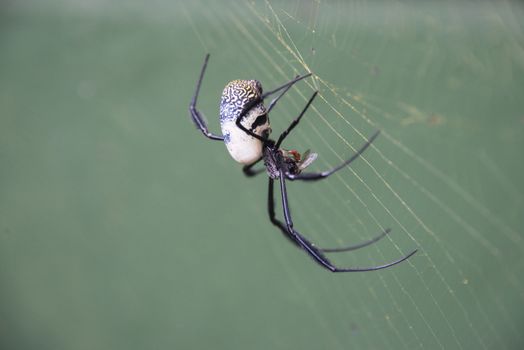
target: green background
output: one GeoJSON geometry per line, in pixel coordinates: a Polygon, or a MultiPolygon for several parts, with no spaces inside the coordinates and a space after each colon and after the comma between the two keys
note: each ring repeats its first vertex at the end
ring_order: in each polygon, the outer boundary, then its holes
{"type": "Polygon", "coordinates": [[[521,349],[524,345],[524,164],[524,8],[520,2],[351,2],[311,1],[270,2],[70,1],[3,1],[0,10],[0,340],[3,349],[521,349]],[[393,232],[380,243],[353,253],[329,255],[338,266],[370,266],[395,259],[417,247],[420,251],[407,262],[390,269],[370,273],[330,274],[285,240],[266,218],[266,175],[246,180],[221,143],[206,140],[191,124],[187,109],[206,51],[212,54],[198,104],[213,131],[218,132],[218,104],[222,87],[231,79],[256,78],[268,89],[310,69],[318,77],[297,85],[271,113],[274,135],[287,126],[316,88],[321,94],[285,146],[303,151],[309,147],[320,155],[310,169],[323,170],[345,159],[378,128],[383,132],[363,158],[322,183],[289,183],[290,200],[296,228],[321,247],[357,243],[391,226],[393,232]]]}

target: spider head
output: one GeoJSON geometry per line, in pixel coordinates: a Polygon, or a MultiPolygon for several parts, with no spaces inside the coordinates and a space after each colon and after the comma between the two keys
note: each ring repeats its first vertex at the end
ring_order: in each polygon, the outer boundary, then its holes
{"type": "Polygon", "coordinates": [[[289,150],[279,149],[282,156],[283,161],[288,172],[293,175],[297,175],[307,167],[317,158],[318,154],[309,152],[311,150],[306,150],[302,155],[296,150],[289,150]]]}

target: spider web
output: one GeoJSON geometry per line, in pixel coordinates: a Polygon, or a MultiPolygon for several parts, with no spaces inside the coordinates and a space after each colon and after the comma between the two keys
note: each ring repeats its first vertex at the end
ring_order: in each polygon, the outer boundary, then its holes
{"type": "Polygon", "coordinates": [[[398,2],[301,0],[240,2],[102,1],[9,2],[2,6],[0,109],[1,152],[0,241],[0,324],[6,348],[136,348],[162,348],[319,349],[521,349],[524,344],[523,212],[524,86],[524,8],[520,2],[398,2]],[[212,53],[198,102],[213,132],[218,132],[217,104],[220,91],[229,79],[258,78],[267,91],[306,71],[314,75],[293,87],[270,114],[274,139],[295,118],[315,89],[320,94],[282,147],[320,154],[309,170],[326,170],[345,160],[379,128],[381,134],[359,159],[324,181],[313,183],[288,182],[290,204],[296,228],[319,247],[329,248],[359,243],[391,227],[392,232],[378,243],[352,253],[328,254],[337,267],[371,266],[394,260],[418,247],[419,253],[400,265],[375,273],[331,274],[315,265],[305,254],[286,242],[266,219],[266,178],[245,179],[221,145],[202,139],[187,117],[187,107],[205,52],[212,53]]]}
{"type": "MultiPolygon", "coordinates": [[[[522,147],[522,141],[513,141],[494,149],[468,147],[465,142],[478,135],[472,135],[469,110],[463,115],[444,105],[432,104],[443,111],[435,113],[430,102],[404,99],[411,88],[426,89],[426,94],[437,92],[429,87],[437,72],[447,69],[437,51],[446,39],[488,25],[483,34],[498,37],[497,30],[510,31],[519,30],[519,36],[509,37],[507,48],[522,50],[522,31],[509,12],[512,5],[521,12],[523,7],[508,3],[494,14],[488,14],[489,3],[471,13],[469,4],[439,6],[430,4],[408,8],[409,4],[375,5],[301,1],[284,5],[267,2],[263,4],[248,3],[222,13],[230,25],[225,27],[216,21],[217,36],[244,43],[240,54],[275,85],[294,75],[313,71],[316,79],[307,81],[309,89],[299,89],[278,111],[287,115],[287,120],[272,120],[275,130],[283,130],[315,89],[321,92],[289,144],[313,146],[321,155],[318,168],[329,168],[344,160],[376,129],[382,130],[379,141],[345,172],[336,173],[335,180],[302,189],[293,188],[291,199],[295,219],[318,245],[343,244],[349,230],[361,241],[392,225],[395,231],[387,238],[400,256],[416,245],[421,251],[408,262],[407,274],[392,270],[369,283],[364,276],[362,284],[370,283],[367,297],[362,290],[352,293],[345,284],[340,294],[350,293],[362,307],[347,303],[348,313],[357,314],[362,324],[374,324],[382,316],[381,324],[388,329],[387,335],[376,337],[369,331],[357,348],[391,348],[392,336],[401,348],[479,348],[510,347],[522,343],[521,327],[524,283],[519,270],[519,252],[524,251],[520,217],[511,220],[490,203],[490,197],[482,188],[483,179],[478,174],[486,174],[492,185],[503,190],[508,197],[504,207],[517,206],[522,210],[523,194],[516,176],[509,176],[499,164],[498,154],[522,147]],[[401,45],[407,52],[414,51],[420,61],[400,62],[398,75],[389,65],[382,74],[379,63],[395,45],[401,45]],[[372,84],[382,79],[391,79],[390,95],[374,94],[372,84]],[[475,174],[460,165],[469,156],[477,159],[475,174]],[[425,146],[422,140],[408,135],[409,141],[405,143],[402,136],[418,132],[431,138],[425,146]],[[378,47],[372,50],[361,42],[366,35],[376,39],[378,47]],[[356,70],[364,70],[369,77],[351,79],[356,70]],[[477,186],[471,186],[459,175],[463,170],[477,186]],[[333,65],[337,68],[323,74],[322,65],[333,65]],[[402,35],[413,35],[412,42],[402,42],[402,35]],[[421,41],[411,31],[424,30],[421,41]],[[367,84],[360,91],[354,80],[367,84]],[[446,147],[449,137],[453,145],[446,147]],[[430,152],[423,147],[437,148],[430,152]],[[394,78],[403,74],[403,80],[394,78]]],[[[446,49],[459,54],[483,80],[495,73],[482,71],[496,64],[498,57],[487,58],[478,55],[474,45],[459,47],[477,38],[471,37],[454,39],[446,49]]],[[[376,262],[392,259],[385,242],[347,262],[360,265],[365,253],[376,262]]],[[[329,314],[317,305],[311,311],[324,322],[327,330],[332,327],[329,314]]],[[[218,51],[213,46],[195,26],[195,32],[208,51],[218,51]]],[[[448,86],[462,84],[463,78],[450,75],[448,86]]],[[[286,265],[286,256],[274,245],[275,252],[286,265]]],[[[290,270],[288,275],[299,284],[303,283],[290,270]]],[[[468,93],[462,85],[453,94],[468,93]]],[[[521,58],[518,67],[521,85],[522,62],[521,58]]],[[[333,258],[340,264],[345,260],[338,256],[333,258]]],[[[500,75],[496,84],[504,84],[500,75]]],[[[485,122],[492,127],[495,120],[485,122]]],[[[519,121],[513,117],[513,126],[519,121]]]]}

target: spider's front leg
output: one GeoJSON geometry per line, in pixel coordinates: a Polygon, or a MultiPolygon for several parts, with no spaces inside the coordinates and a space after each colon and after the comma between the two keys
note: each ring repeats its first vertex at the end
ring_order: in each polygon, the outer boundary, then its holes
{"type": "MultiPolygon", "coordinates": [[[[327,177],[339,170],[348,165],[361,155],[370,145],[376,138],[380,132],[378,129],[367,141],[354,155],[344,162],[338,166],[334,168],[327,171],[315,173],[316,172],[305,172],[297,174],[293,174],[288,172],[286,174],[286,178],[290,180],[316,181],[327,177]]],[[[293,120],[286,130],[280,135],[276,143],[275,147],[279,148],[282,143],[291,132],[299,123],[317,95],[319,91],[315,91],[308,101],[303,109],[297,118],[293,120]]]]}
{"type": "Polygon", "coordinates": [[[207,54],[203,65],[201,71],[194,95],[190,103],[189,110],[192,119],[196,126],[200,129],[204,136],[212,140],[217,140],[224,141],[224,136],[216,135],[210,132],[209,132],[206,121],[198,110],[196,106],[199,93],[203,78],[207,65],[210,56],[211,55],[207,54]]]}
{"type": "Polygon", "coordinates": [[[261,136],[256,134],[250,130],[244,127],[241,123],[244,118],[249,111],[256,105],[261,102],[267,97],[279,91],[283,90],[276,98],[272,100],[268,106],[267,114],[269,113],[280,99],[294,84],[303,79],[311,76],[311,72],[302,76],[297,76],[292,80],[270,91],[265,93],[258,99],[253,101],[246,106],[237,118],[235,122],[237,127],[242,130],[249,135],[261,141],[266,140],[261,136]]]}

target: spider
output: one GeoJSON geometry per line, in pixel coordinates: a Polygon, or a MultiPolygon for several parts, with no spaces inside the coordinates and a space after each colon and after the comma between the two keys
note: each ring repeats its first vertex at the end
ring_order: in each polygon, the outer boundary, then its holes
{"type": "Polygon", "coordinates": [[[276,141],[269,138],[271,131],[268,115],[280,99],[294,84],[303,79],[309,77],[311,73],[296,77],[290,81],[270,91],[263,93],[261,83],[256,80],[233,80],[224,87],[220,105],[220,123],[223,136],[214,134],[209,131],[205,119],[196,107],[197,100],[209,58],[207,53],[189,108],[191,118],[198,128],[208,139],[223,141],[233,159],[243,165],[243,173],[250,178],[260,173],[265,169],[252,170],[254,165],[263,161],[269,179],[267,207],[270,221],[294,244],[311,256],[316,263],[333,272],[351,272],[380,270],[397,264],[411,257],[417,249],[399,259],[382,265],[370,267],[340,268],[331,263],[324,253],[352,251],[373,244],[392,231],[387,229],[374,238],[356,245],[337,248],[318,248],[295,229],[290,212],[288,197],[286,187],[286,180],[315,181],[324,179],[346,166],[361,155],[375,139],[379,135],[379,131],[375,132],[363,146],[352,156],[341,164],[329,170],[321,172],[301,172],[317,158],[317,154],[306,151],[302,156],[297,150],[288,150],[280,147],[285,139],[297,125],[317,95],[318,91],[314,92],[299,115],[280,135],[276,141]],[[279,180],[284,219],[284,223],[275,217],[274,196],[274,180],[279,180]],[[265,108],[264,99],[278,92],[280,92],[265,108]]]}

